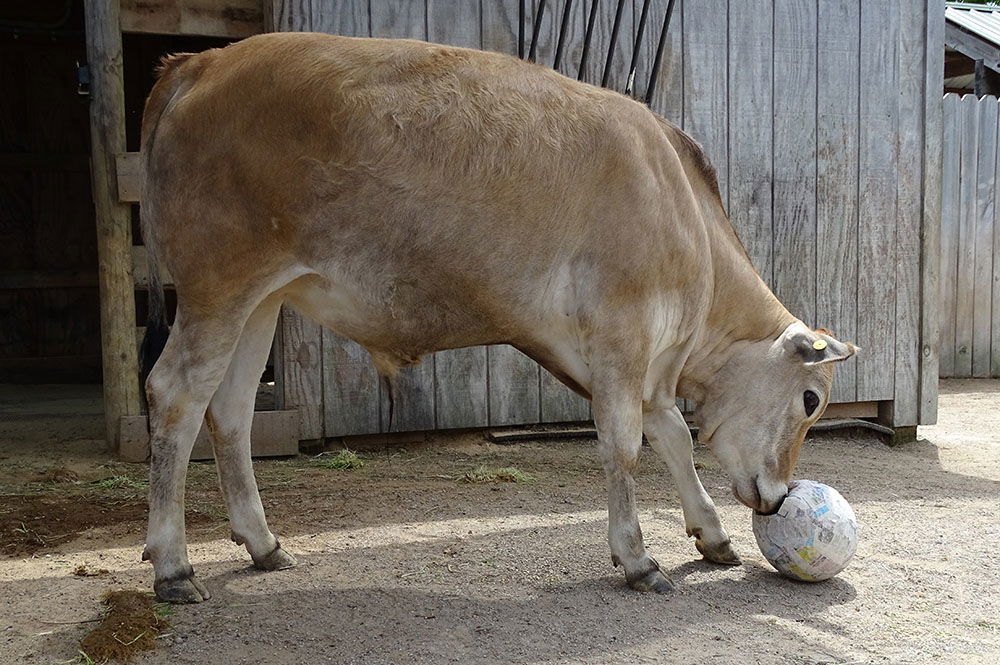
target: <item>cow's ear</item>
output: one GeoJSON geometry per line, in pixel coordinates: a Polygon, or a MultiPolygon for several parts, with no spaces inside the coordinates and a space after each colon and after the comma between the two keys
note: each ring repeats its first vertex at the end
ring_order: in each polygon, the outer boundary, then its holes
{"type": "Polygon", "coordinates": [[[814,365],[845,360],[856,354],[860,350],[853,343],[839,341],[826,329],[810,330],[807,326],[800,324],[793,324],[783,334],[783,348],[789,356],[802,362],[806,365],[814,365]]]}

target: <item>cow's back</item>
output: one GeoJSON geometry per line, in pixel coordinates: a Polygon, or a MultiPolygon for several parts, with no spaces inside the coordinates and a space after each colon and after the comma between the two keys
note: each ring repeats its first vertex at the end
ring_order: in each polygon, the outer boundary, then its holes
{"type": "MultiPolygon", "coordinates": [[[[572,81],[546,69],[507,56],[404,40],[368,40],[299,33],[262,35],[187,59],[158,85],[177,87],[161,116],[147,169],[155,183],[148,193],[163,214],[148,231],[175,278],[204,267],[205,256],[227,257],[212,269],[217,282],[246,279],[249,264],[276,271],[296,262],[343,286],[368,320],[375,312],[392,310],[392,318],[412,327],[397,334],[440,339],[444,331],[470,331],[476,342],[506,341],[547,313],[588,302],[600,307],[610,300],[640,298],[696,271],[706,240],[682,163],[651,112],[617,93],[572,81]]],[[[681,284],[695,301],[704,297],[681,284]]]]}

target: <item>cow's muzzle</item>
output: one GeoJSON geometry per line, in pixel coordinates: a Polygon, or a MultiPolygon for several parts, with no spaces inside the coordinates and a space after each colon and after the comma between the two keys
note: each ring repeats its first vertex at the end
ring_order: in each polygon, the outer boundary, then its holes
{"type": "Polygon", "coordinates": [[[784,483],[771,483],[757,476],[750,480],[734,483],[732,490],[734,495],[739,501],[759,514],[770,515],[778,511],[788,491],[788,486],[784,483]]]}

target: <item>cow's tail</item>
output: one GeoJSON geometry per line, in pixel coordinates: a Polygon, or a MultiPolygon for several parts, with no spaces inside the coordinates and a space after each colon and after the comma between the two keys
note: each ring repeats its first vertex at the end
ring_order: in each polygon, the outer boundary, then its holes
{"type": "Polygon", "coordinates": [[[182,65],[194,54],[182,53],[164,57],[157,71],[159,77],[146,102],[143,115],[141,138],[142,191],[140,213],[142,234],[147,256],[148,268],[148,315],[145,333],[139,353],[141,387],[144,393],[148,377],[165,346],[169,335],[168,316],[158,260],[159,255],[156,229],[157,221],[157,196],[155,180],[150,177],[151,171],[150,166],[155,145],[156,133],[159,123],[174,101],[186,87],[187,78],[179,72],[182,65]]]}

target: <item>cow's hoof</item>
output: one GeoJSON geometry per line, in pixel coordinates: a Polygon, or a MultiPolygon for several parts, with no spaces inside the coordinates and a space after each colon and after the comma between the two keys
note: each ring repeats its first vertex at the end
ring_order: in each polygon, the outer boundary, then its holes
{"type": "Polygon", "coordinates": [[[183,604],[198,603],[211,598],[210,594],[205,586],[195,579],[192,572],[191,576],[168,579],[155,582],[154,587],[155,594],[160,601],[176,604],[183,604]]]}
{"type": "Polygon", "coordinates": [[[284,551],[279,543],[271,552],[262,557],[253,559],[255,568],[267,571],[272,571],[290,568],[296,565],[296,561],[293,556],[284,551]]]}
{"type": "Polygon", "coordinates": [[[651,559],[652,567],[645,572],[634,576],[630,575],[626,575],[627,584],[631,588],[637,591],[646,592],[653,592],[663,594],[672,593],[675,589],[674,585],[659,569],[658,565],[655,561],[651,559]]]}
{"type": "Polygon", "coordinates": [[[701,539],[695,541],[696,547],[706,560],[723,565],[734,566],[741,565],[742,561],[731,546],[730,540],[726,540],[713,546],[706,545],[701,539]]]}

